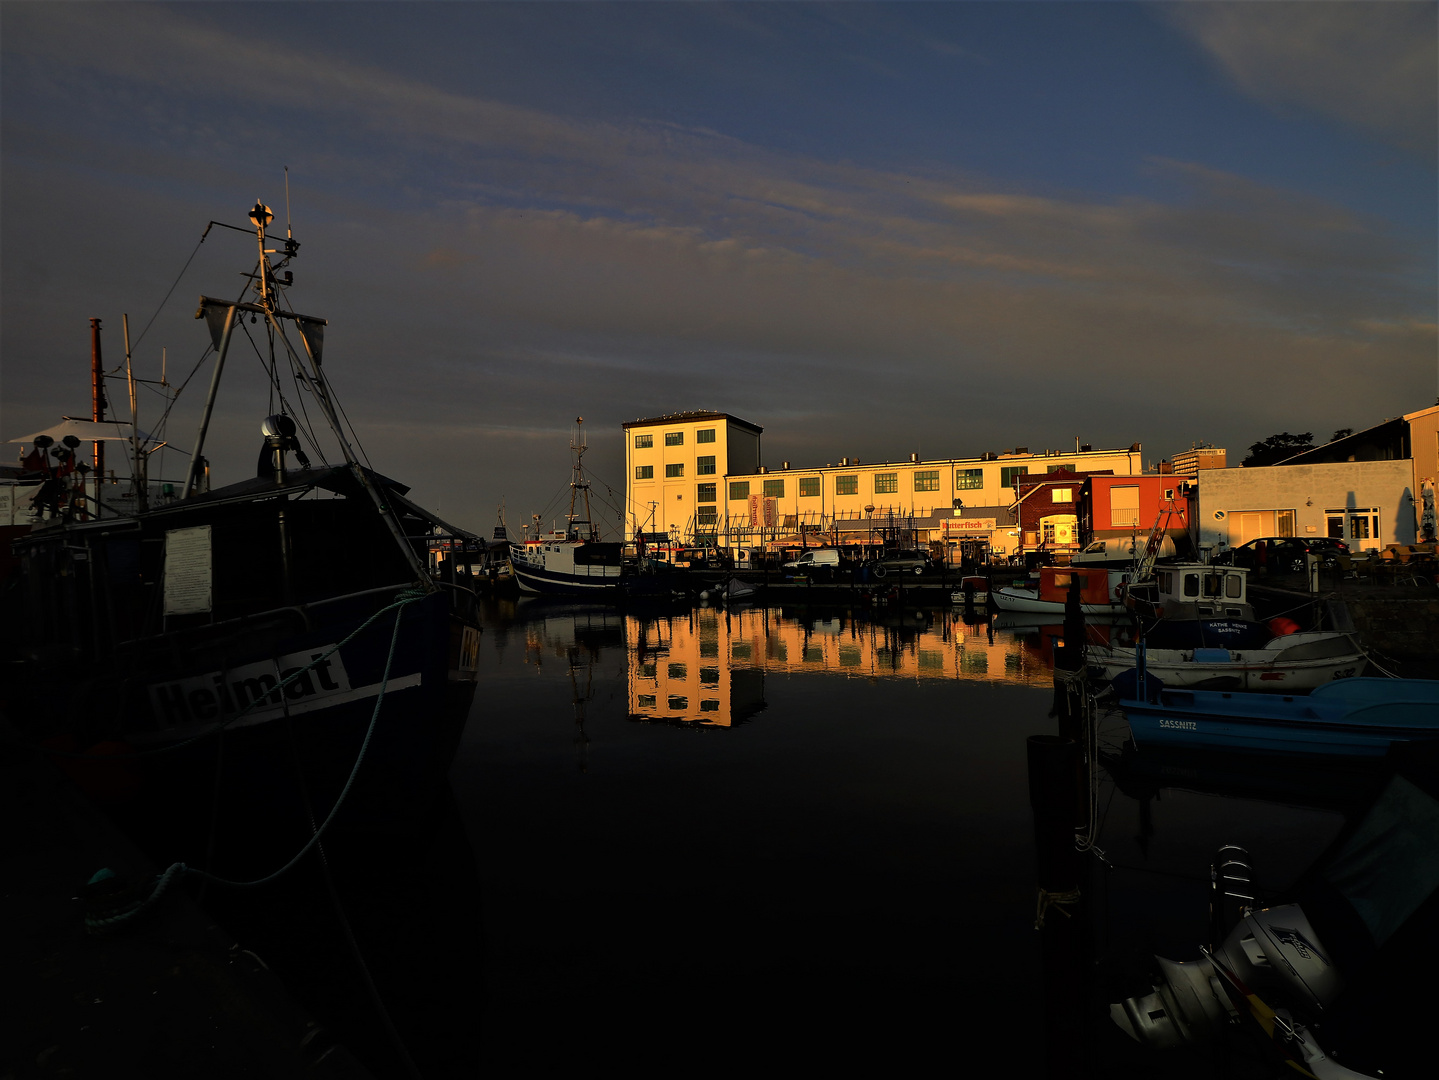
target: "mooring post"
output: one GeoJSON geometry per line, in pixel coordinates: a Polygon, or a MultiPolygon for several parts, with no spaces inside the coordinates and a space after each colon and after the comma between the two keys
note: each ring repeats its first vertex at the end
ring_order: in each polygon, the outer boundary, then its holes
{"type": "Polygon", "coordinates": [[[1027,740],[1029,790],[1034,823],[1037,893],[1035,928],[1040,932],[1044,985],[1047,1073],[1054,1079],[1084,1076],[1084,1013],[1086,998],[1083,980],[1083,926],[1081,920],[1081,861],[1074,844],[1074,777],[1078,760],[1078,747],[1072,739],[1049,735],[1034,735],[1027,740]]]}

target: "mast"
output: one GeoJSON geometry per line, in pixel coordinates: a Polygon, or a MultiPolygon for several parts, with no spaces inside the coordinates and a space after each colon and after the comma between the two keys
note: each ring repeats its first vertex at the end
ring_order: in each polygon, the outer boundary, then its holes
{"type": "MultiPolygon", "coordinates": [[[[104,378],[100,332],[102,321],[98,318],[91,318],[92,372],[92,419],[97,423],[105,420],[106,401],[103,382],[104,378]]],[[[104,441],[96,440],[93,444],[93,458],[95,477],[94,514],[97,518],[101,516],[101,494],[105,473],[104,441]]]]}
{"type": "Polygon", "coordinates": [[[583,428],[583,417],[577,417],[570,448],[574,454],[574,461],[572,469],[571,494],[568,517],[569,527],[567,531],[571,538],[579,538],[576,526],[583,522],[588,528],[588,540],[597,541],[599,537],[591,516],[589,489],[590,485],[584,476],[582,466],[582,457],[587,448],[587,440],[583,428]],[[583,498],[584,512],[582,518],[576,514],[576,505],[579,498],[583,498]]]}

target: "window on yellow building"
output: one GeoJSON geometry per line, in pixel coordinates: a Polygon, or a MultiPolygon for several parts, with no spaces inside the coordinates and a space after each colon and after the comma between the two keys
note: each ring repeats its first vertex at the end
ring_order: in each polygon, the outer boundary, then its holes
{"type": "Polygon", "coordinates": [[[654,475],[654,467],[651,465],[635,466],[635,479],[651,479],[654,475]]]}
{"type": "Polygon", "coordinates": [[[680,446],[684,445],[684,433],[682,432],[666,432],[664,438],[666,446],[680,446]]]}
{"type": "Polygon", "coordinates": [[[696,501],[699,503],[711,503],[716,502],[717,490],[717,483],[703,483],[697,485],[697,497],[696,501]]]}
{"type": "Polygon", "coordinates": [[[667,478],[683,477],[684,473],[684,468],[683,463],[674,463],[665,465],[665,474],[667,478]]]}
{"type": "Polygon", "coordinates": [[[699,429],[696,433],[696,442],[701,444],[706,443],[714,443],[716,440],[716,429],[699,429]]]}
{"type": "Polygon", "coordinates": [[[913,473],[914,491],[919,492],[939,491],[939,470],[923,470],[913,473]]]}
{"type": "Polygon", "coordinates": [[[765,497],[780,498],[784,496],[784,479],[764,480],[763,493],[765,497]]]}
{"type": "Polygon", "coordinates": [[[634,444],[635,448],[649,448],[653,447],[653,434],[638,434],[634,436],[634,444]]]}
{"type": "Polygon", "coordinates": [[[802,497],[815,497],[821,495],[821,480],[819,476],[813,477],[803,477],[799,479],[799,495],[802,497]]]}
{"type": "Polygon", "coordinates": [[[835,477],[835,491],[836,495],[856,495],[858,492],[858,475],[840,475],[835,477]]]}
{"type": "Polygon", "coordinates": [[[700,475],[713,475],[716,471],[716,458],[713,454],[708,456],[699,456],[696,460],[696,472],[700,475]]]}
{"type": "Polygon", "coordinates": [[[731,501],[742,501],[748,499],[750,486],[749,482],[730,482],[728,496],[731,501]]]}
{"type": "Polygon", "coordinates": [[[888,472],[886,473],[875,473],[874,478],[874,493],[879,494],[898,493],[898,472],[888,472]]]}

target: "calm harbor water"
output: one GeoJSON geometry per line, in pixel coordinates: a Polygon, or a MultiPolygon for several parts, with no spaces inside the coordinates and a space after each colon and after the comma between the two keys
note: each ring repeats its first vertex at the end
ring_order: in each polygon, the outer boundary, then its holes
{"type": "MultiPolygon", "coordinates": [[[[474,1063],[507,1069],[575,1061],[615,1062],[644,1071],[773,1060],[837,1067],[868,1055],[901,1067],[1003,1054],[1005,1075],[1043,1075],[1046,1034],[1025,736],[1050,732],[1052,629],[966,623],[958,610],[686,609],[660,613],[524,600],[491,604],[483,639],[480,688],[451,778],[457,812],[475,859],[479,1015],[466,1043],[474,1063]]],[[[1090,929],[1093,973],[1082,996],[1089,1059],[1109,1075],[1172,1075],[1183,1063],[1149,1059],[1111,1025],[1103,1002],[1146,991],[1150,953],[1191,960],[1206,937],[1208,860],[1221,842],[1248,846],[1263,889],[1279,894],[1332,839],[1364,778],[1243,769],[1121,755],[1128,728],[1117,713],[1102,719],[1098,842],[1111,866],[1094,874],[1090,929]]]]}

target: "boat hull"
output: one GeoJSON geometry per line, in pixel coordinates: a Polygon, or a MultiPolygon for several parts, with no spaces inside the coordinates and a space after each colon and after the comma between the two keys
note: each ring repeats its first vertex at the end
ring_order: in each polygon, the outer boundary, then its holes
{"type": "Polygon", "coordinates": [[[512,564],[516,582],[523,593],[538,595],[583,594],[605,595],[618,595],[620,588],[619,576],[600,577],[562,572],[534,566],[515,560],[512,564]]]}
{"type": "MultiPolygon", "coordinates": [[[[1219,684],[1229,690],[1286,694],[1310,691],[1339,679],[1361,676],[1368,664],[1367,656],[1357,653],[1334,658],[1286,663],[1271,661],[1230,661],[1209,663],[1184,659],[1184,653],[1150,650],[1146,663],[1147,671],[1171,688],[1197,688],[1221,679],[1227,681],[1219,684]]],[[[1114,648],[1110,650],[1091,650],[1090,668],[1109,680],[1135,667],[1135,649],[1114,648]]]]}
{"type": "MultiPolygon", "coordinates": [[[[989,599],[998,610],[1005,612],[1051,614],[1062,618],[1065,611],[1065,603],[1040,599],[1037,593],[1031,590],[1003,587],[990,592],[989,599]]],[[[1081,609],[1085,615],[1121,615],[1125,613],[1124,605],[1117,603],[1100,604],[1081,604],[1081,609]]]]}
{"type": "Polygon", "coordinates": [[[1159,691],[1154,701],[1121,700],[1136,746],[1196,746],[1267,753],[1298,753],[1356,757],[1382,756],[1395,741],[1439,739],[1439,681],[1355,678],[1328,684],[1307,697],[1169,689],[1159,691]]]}

